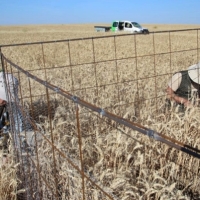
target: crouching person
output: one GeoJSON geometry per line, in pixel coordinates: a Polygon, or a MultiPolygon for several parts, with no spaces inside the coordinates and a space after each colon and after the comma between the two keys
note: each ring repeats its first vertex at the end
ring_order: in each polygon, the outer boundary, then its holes
{"type": "Polygon", "coordinates": [[[185,108],[190,108],[196,105],[198,105],[199,101],[200,93],[200,63],[198,63],[191,66],[186,70],[180,71],[175,73],[172,77],[168,83],[167,92],[167,100],[168,108],[172,107],[171,106],[171,105],[178,106],[179,110],[180,111],[184,111],[187,109],[185,108]]]}
{"type": "Polygon", "coordinates": [[[33,133],[32,128],[29,122],[28,115],[25,113],[22,114],[20,107],[20,104],[18,94],[18,80],[12,74],[0,72],[0,107],[2,110],[0,121],[0,127],[3,137],[3,147],[6,151],[7,147],[7,141],[9,137],[9,131],[11,131],[14,142],[15,148],[19,151],[17,152],[21,152],[21,148],[22,144],[21,142],[20,135],[25,131],[30,132],[30,130],[32,135],[33,133]]]}

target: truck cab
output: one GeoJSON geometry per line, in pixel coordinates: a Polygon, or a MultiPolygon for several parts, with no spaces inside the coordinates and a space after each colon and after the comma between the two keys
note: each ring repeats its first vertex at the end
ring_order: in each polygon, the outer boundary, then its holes
{"type": "Polygon", "coordinates": [[[125,21],[114,21],[112,24],[111,31],[115,32],[120,31],[124,31],[132,33],[142,33],[147,34],[149,33],[148,29],[144,28],[139,24],[137,22],[125,21]]]}

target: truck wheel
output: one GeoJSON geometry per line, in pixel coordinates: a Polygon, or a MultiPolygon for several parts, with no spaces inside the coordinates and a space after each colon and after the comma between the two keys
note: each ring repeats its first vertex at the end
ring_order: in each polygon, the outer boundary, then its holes
{"type": "Polygon", "coordinates": [[[149,34],[149,31],[148,30],[144,30],[143,33],[144,34],[149,34]]]}

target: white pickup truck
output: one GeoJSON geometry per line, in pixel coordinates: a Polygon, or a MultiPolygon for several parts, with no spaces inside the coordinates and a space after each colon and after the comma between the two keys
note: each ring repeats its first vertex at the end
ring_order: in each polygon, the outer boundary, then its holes
{"type": "Polygon", "coordinates": [[[105,26],[94,26],[95,30],[98,32],[104,32],[111,31],[113,32],[124,31],[132,33],[139,33],[148,34],[149,32],[149,30],[148,29],[143,27],[139,24],[136,22],[128,21],[122,20],[124,21],[115,21],[113,22],[111,27],[105,26]]]}

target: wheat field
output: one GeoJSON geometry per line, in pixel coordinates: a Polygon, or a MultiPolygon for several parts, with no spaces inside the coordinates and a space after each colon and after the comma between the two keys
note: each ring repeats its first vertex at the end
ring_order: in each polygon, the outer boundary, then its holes
{"type": "MultiPolygon", "coordinates": [[[[89,102],[132,121],[136,122],[194,147],[200,148],[199,133],[199,108],[195,107],[186,111],[185,115],[177,112],[177,108],[167,114],[163,110],[165,98],[165,90],[170,76],[176,71],[183,69],[196,62],[199,57],[195,51],[179,52],[173,55],[167,54],[161,54],[171,48],[172,52],[183,48],[194,48],[200,40],[196,35],[196,30],[171,34],[171,47],[168,40],[169,33],[159,34],[152,39],[152,35],[142,35],[137,37],[137,49],[133,48],[134,38],[130,36],[116,38],[115,43],[117,47],[115,53],[113,38],[99,39],[94,41],[95,50],[96,72],[94,69],[93,58],[91,54],[92,48],[91,41],[71,41],[70,48],[71,57],[64,56],[69,54],[69,49],[66,44],[44,44],[45,66],[45,73],[41,73],[44,65],[40,45],[1,48],[4,55],[23,68],[42,79],[47,81],[89,102]],[[57,70],[59,66],[71,65],[75,66],[72,71],[68,67],[57,70]],[[130,57],[137,53],[139,57],[136,64],[135,59],[130,57]],[[118,69],[116,72],[116,63],[111,59],[118,58],[118,69]],[[144,57],[142,56],[155,53],[160,54],[155,57],[150,56],[144,57]],[[98,84],[98,95],[96,92],[98,84]],[[134,82],[137,78],[140,81],[134,82]],[[106,62],[103,60],[111,60],[106,62]]],[[[117,198],[125,200],[136,200],[195,199],[200,199],[198,192],[199,184],[199,178],[198,174],[199,166],[198,160],[152,140],[126,127],[120,126],[114,128],[117,124],[96,120],[96,116],[81,107],[80,114],[83,139],[82,137],[83,160],[86,172],[97,178],[99,182],[106,188],[110,188],[111,193],[117,198]]],[[[54,25],[0,26],[0,45],[22,43],[92,37],[99,36],[114,35],[114,33],[98,33],[94,31],[94,24],[83,25],[54,25]]],[[[51,97],[59,104],[55,107],[53,122],[53,131],[55,143],[58,149],[73,157],[74,161],[79,161],[78,142],[76,135],[74,105],[58,94],[51,97]]],[[[1,187],[0,194],[5,199],[17,199],[17,194],[24,191],[17,188],[17,178],[15,174],[18,164],[12,161],[12,155],[10,155],[8,163],[5,167],[1,167],[1,186],[9,185],[9,189],[1,187]]],[[[66,185],[65,181],[68,176],[69,171],[74,171],[61,158],[57,164],[60,168],[61,186],[70,188],[68,192],[73,199],[81,199],[81,177],[74,172],[73,177],[66,185]],[[74,187],[66,186],[70,182],[74,187]]],[[[45,114],[44,106],[38,96],[45,94],[45,88],[31,79],[32,91],[37,97],[33,98],[39,116],[37,120],[46,131],[46,136],[50,138],[49,123],[45,114]]],[[[43,165],[43,173],[51,179],[52,158],[47,160],[51,150],[47,142],[42,141],[39,151],[39,156],[43,165]]],[[[157,31],[200,28],[198,25],[148,25],[142,25],[152,32],[157,31]]],[[[26,78],[22,73],[21,77],[21,97],[30,104],[29,87],[26,78]]],[[[101,195],[93,185],[86,183],[87,187],[88,199],[100,199],[101,195]]],[[[63,191],[61,199],[68,199],[63,191]]]]}

